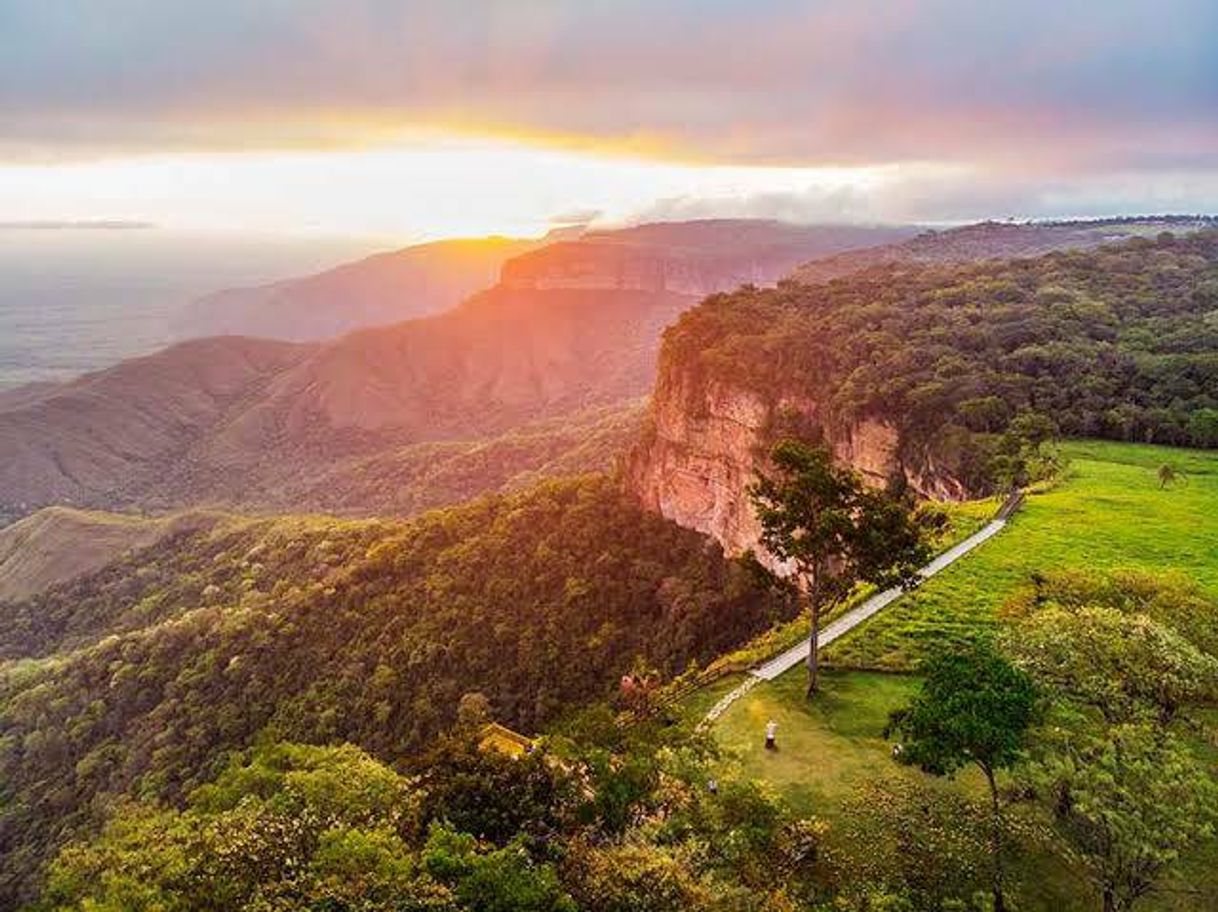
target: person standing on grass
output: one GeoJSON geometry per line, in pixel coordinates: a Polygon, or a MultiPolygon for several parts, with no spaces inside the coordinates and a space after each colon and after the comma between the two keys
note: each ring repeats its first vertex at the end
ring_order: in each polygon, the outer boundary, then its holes
{"type": "Polygon", "coordinates": [[[774,720],[770,720],[765,727],[765,748],[772,751],[777,749],[776,744],[776,736],[777,724],[774,720]]]}

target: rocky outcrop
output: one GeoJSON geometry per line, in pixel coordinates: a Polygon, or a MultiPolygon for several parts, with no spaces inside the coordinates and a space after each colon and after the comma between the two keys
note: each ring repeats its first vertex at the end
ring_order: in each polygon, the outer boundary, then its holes
{"type": "Polygon", "coordinates": [[[541,250],[515,258],[504,265],[501,282],[508,288],[536,290],[584,290],[609,288],[615,290],[672,293],[699,297],[745,284],[770,284],[791,268],[795,257],[789,254],[749,255],[725,258],[717,254],[582,240],[549,245],[541,250]]]}
{"type": "Polygon", "coordinates": [[[690,222],[644,224],[624,229],[589,232],[576,239],[557,241],[516,257],[504,264],[500,281],[506,288],[532,290],[584,290],[595,289],[674,294],[701,297],[747,284],[771,285],[809,258],[888,242],[909,236],[913,229],[896,227],[790,225],[774,221],[715,219],[690,222]]]}
{"type": "Polygon", "coordinates": [[[967,492],[926,458],[911,466],[895,424],[873,418],[845,426],[836,426],[824,416],[815,396],[801,389],[759,391],[726,379],[702,377],[694,367],[665,358],[662,363],[653,399],[650,423],[627,460],[625,476],[629,490],[643,506],[681,525],[715,537],[731,555],[759,549],[760,525],[749,501],[748,487],[766,466],[769,450],[782,435],[819,430],[839,461],[857,470],[868,482],[880,486],[899,476],[922,495],[946,499],[960,499],[967,492]]]}
{"type": "MultiPolygon", "coordinates": [[[[284,492],[308,489],[321,476],[430,442],[490,440],[527,424],[628,401],[651,391],[662,331],[705,292],[774,279],[812,255],[892,238],[900,229],[784,225],[768,221],[714,220],[644,225],[557,241],[505,264],[502,282],[432,316],[401,321],[415,307],[431,309],[437,291],[449,305],[474,282],[487,281],[499,259],[524,242],[496,240],[443,242],[383,255],[315,276],[258,290],[235,309],[234,329],[314,339],[384,317],[398,320],[318,342],[296,343],[230,336],[195,340],[73,381],[0,394],[0,524],[56,502],[80,507],[164,510],[210,504],[289,506],[284,492]]],[[[202,309],[225,325],[226,305],[202,309]]]]}

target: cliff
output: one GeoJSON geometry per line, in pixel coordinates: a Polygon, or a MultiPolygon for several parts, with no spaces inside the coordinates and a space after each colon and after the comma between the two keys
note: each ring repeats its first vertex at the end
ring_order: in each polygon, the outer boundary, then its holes
{"type": "Polygon", "coordinates": [[[914,231],[910,227],[820,226],[789,225],[780,222],[725,219],[678,223],[656,223],[609,231],[590,232],[575,240],[559,241],[522,254],[504,263],[500,281],[507,288],[533,290],[574,290],[605,289],[677,294],[699,297],[747,284],[770,285],[810,258],[906,238],[914,231]]]}
{"type": "MultiPolygon", "coordinates": [[[[398,320],[310,344],[228,336],[196,340],[71,381],[0,394],[0,523],[53,503],[104,509],[176,509],[202,504],[289,509],[318,506],[362,510],[388,503],[417,503],[388,496],[403,478],[451,469],[475,441],[491,442],[527,425],[631,401],[652,389],[661,331],[706,291],[774,278],[812,255],[899,236],[901,229],[787,225],[769,221],[715,220],[645,225],[555,242],[504,265],[504,280],[456,304],[456,292],[487,281],[500,259],[536,242],[498,240],[442,242],[373,258],[263,291],[270,296],[238,306],[236,329],[282,335],[280,322],[298,337],[326,336],[375,313],[398,320]],[[401,321],[411,307],[433,307],[427,294],[444,289],[445,312],[401,321]]],[[[503,466],[533,472],[557,458],[538,460],[503,459],[503,466]]],[[[507,481],[499,471],[475,473],[495,487],[507,481]]],[[[540,457],[553,448],[530,440],[523,449],[540,457]]],[[[501,440],[492,450],[520,452],[522,445],[501,440]]],[[[463,483],[455,487],[469,496],[479,491],[463,483]]],[[[226,308],[218,305],[211,315],[221,321],[226,308]]]]}
{"type": "Polygon", "coordinates": [[[761,528],[749,501],[747,488],[766,467],[768,454],[776,440],[788,433],[822,433],[838,461],[855,469],[869,482],[880,486],[899,476],[922,495],[955,500],[966,495],[962,485],[925,458],[917,467],[907,464],[899,434],[894,424],[873,418],[839,425],[830,420],[810,391],[793,388],[761,391],[739,382],[706,375],[668,350],[662,357],[649,423],[626,463],[626,487],[645,508],[686,527],[713,536],[730,555],[757,549],[761,528]]]}
{"type": "Polygon", "coordinates": [[[628,291],[700,296],[746,283],[770,284],[811,258],[908,238],[914,229],[897,227],[791,225],[773,221],[721,219],[647,224],[593,232],[556,230],[537,240],[496,237],[442,240],[381,253],[312,275],[251,287],[217,291],[189,304],[174,320],[175,335],[182,339],[219,335],[241,335],[301,342],[331,340],[346,333],[444,313],[476,293],[494,286],[502,273],[504,286],[513,290],[628,291]]]}
{"type": "MultiPolygon", "coordinates": [[[[1210,325],[1209,274],[1218,258],[1218,230],[1101,245],[1098,249],[982,263],[878,266],[824,284],[786,283],[771,289],[748,288],[709,297],[665,332],[648,426],[625,464],[628,488],[643,505],[680,524],[713,535],[731,553],[756,546],[759,531],[746,494],[777,438],[820,436],[839,460],[879,486],[893,479],[924,496],[950,500],[992,491],[1030,470],[1019,418],[1042,415],[1060,434],[1200,446],[1218,445],[1207,429],[1212,406],[1207,394],[1175,400],[1193,377],[1211,376],[1216,335],[1210,325]],[[1172,331],[1163,332],[1158,321],[1169,312],[1172,331]],[[1186,339],[1192,352],[1181,356],[1180,341],[1186,339]]],[[[1003,233],[990,226],[979,226],[976,235],[1003,233]]]]}

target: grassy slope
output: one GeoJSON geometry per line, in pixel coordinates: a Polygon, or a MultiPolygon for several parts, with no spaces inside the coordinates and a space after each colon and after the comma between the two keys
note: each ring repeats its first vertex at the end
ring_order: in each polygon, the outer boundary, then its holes
{"type": "MultiPolygon", "coordinates": [[[[1218,453],[1101,442],[1072,442],[1063,447],[1071,463],[1063,481],[1048,492],[1035,495],[1005,532],[828,650],[837,663],[907,668],[927,643],[962,635],[992,622],[996,611],[1013,590],[1025,584],[1033,570],[1061,567],[1176,569],[1194,576],[1206,589],[1218,593],[1218,453]],[[1155,470],[1166,461],[1188,472],[1188,483],[1161,492],[1155,470]]],[[[923,776],[893,763],[882,732],[889,711],[902,704],[918,685],[915,677],[868,671],[828,670],[821,695],[813,705],[803,701],[803,669],[797,668],[775,681],[757,685],[722,716],[713,730],[731,765],[744,775],[769,783],[797,810],[835,820],[844,801],[859,782],[882,775],[923,776]],[[763,749],[764,727],[770,718],[778,723],[778,752],[763,749]]],[[[1025,909],[1092,909],[1095,904],[1060,861],[1041,856],[1023,858],[1014,873],[1025,909]]],[[[1182,887],[1215,889],[1217,876],[1208,860],[1213,846],[1204,846],[1185,862],[1182,887]]],[[[699,717],[740,679],[734,676],[688,698],[684,708],[689,717],[699,717]]],[[[1147,910],[1193,910],[1206,901],[1184,892],[1166,892],[1145,900],[1147,910]]],[[[944,786],[980,793],[981,780],[968,771],[944,786]]],[[[967,516],[990,508],[980,503],[959,510],[967,516]]]]}
{"type": "Polygon", "coordinates": [[[857,667],[908,668],[928,643],[955,640],[989,623],[1011,592],[1028,582],[1031,572],[1067,567],[1110,569],[1125,567],[1155,570],[1174,568],[1192,576],[1209,591],[1218,593],[1218,453],[1106,442],[1070,442],[1062,448],[1070,460],[1064,480],[1048,492],[1033,495],[1005,532],[825,651],[830,662],[857,667]],[[1167,461],[1186,471],[1188,483],[1160,491],[1155,470],[1167,461]]]}
{"type": "MultiPolygon", "coordinates": [[[[722,716],[714,728],[716,740],[724,748],[732,771],[769,784],[799,813],[816,815],[833,823],[841,818],[842,805],[862,781],[883,777],[906,776],[946,789],[962,789],[977,799],[984,798],[984,784],[979,774],[967,769],[951,780],[937,779],[891,761],[891,745],[881,737],[889,712],[903,704],[918,686],[912,675],[830,669],[824,672],[821,695],[811,705],[804,700],[803,668],[797,668],[773,682],[762,683],[745,695],[722,716]],[[764,747],[764,727],[770,718],[778,723],[778,751],[769,753],[764,747]]],[[[1023,909],[1059,912],[1083,912],[1099,905],[1064,862],[1045,851],[1028,849],[1012,864],[1011,885],[1023,909]]],[[[1178,880],[1164,884],[1167,890],[1143,900],[1147,912],[1200,912],[1207,900],[1189,892],[1202,888],[1208,897],[1218,893],[1218,873],[1211,864],[1214,843],[1199,847],[1185,859],[1178,880]]],[[[695,694],[688,707],[706,709],[707,697],[695,694]]],[[[1205,755],[1218,765],[1218,752],[1210,748],[1205,755]]],[[[720,681],[715,690],[724,693],[731,685],[720,681]]]]}
{"type": "Polygon", "coordinates": [[[827,671],[821,698],[811,703],[804,700],[804,673],[801,666],[772,682],[758,685],[723,715],[715,727],[716,741],[727,749],[743,775],[770,783],[801,813],[832,816],[832,809],[847,797],[856,782],[898,769],[890,757],[890,749],[881,736],[889,712],[902,704],[916,689],[916,680],[908,676],[869,672],[827,671]],[[779,750],[771,752],[764,748],[764,728],[770,719],[777,721],[779,750]]]}

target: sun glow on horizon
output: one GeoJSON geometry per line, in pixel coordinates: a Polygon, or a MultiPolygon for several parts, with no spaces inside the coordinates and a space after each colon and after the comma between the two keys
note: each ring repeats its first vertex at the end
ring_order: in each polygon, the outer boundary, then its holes
{"type": "MultiPolygon", "coordinates": [[[[25,220],[130,219],[181,229],[373,236],[411,241],[489,235],[535,236],[544,233],[563,212],[596,212],[601,223],[613,224],[645,216],[663,217],[664,209],[693,199],[713,211],[717,200],[728,210],[746,200],[793,194],[811,194],[829,201],[867,196],[893,176],[886,167],[796,167],[720,165],[530,143],[522,139],[435,133],[365,148],[132,155],[90,161],[0,165],[0,197],[6,201],[4,218],[25,220]]],[[[856,216],[842,209],[841,220],[856,216]]]]}

